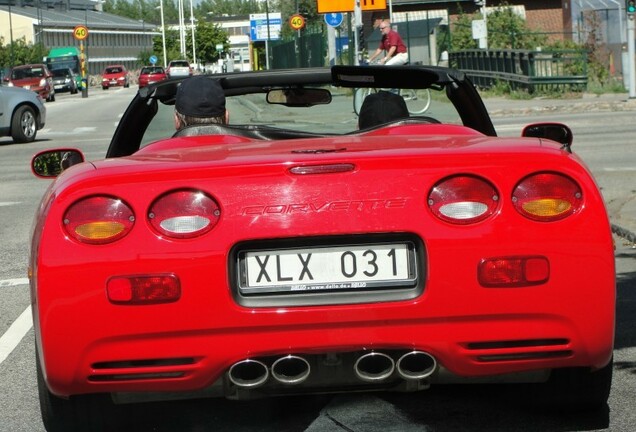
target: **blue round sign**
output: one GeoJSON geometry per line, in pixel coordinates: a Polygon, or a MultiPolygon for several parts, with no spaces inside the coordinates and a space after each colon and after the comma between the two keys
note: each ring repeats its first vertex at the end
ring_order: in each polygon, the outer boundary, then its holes
{"type": "Polygon", "coordinates": [[[154,65],[155,64],[156,64],[158,60],[157,56],[153,55],[149,58],[150,63],[154,65]]]}
{"type": "Polygon", "coordinates": [[[341,25],[343,21],[343,14],[339,12],[337,13],[329,13],[324,15],[324,19],[327,25],[334,27],[337,27],[341,25]]]}

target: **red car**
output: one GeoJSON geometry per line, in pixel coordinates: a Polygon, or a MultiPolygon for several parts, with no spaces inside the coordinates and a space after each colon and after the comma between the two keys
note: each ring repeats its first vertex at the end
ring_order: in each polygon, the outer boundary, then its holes
{"type": "Polygon", "coordinates": [[[118,86],[122,86],[128,89],[129,85],[128,73],[124,65],[110,65],[105,68],[102,74],[102,81],[101,85],[103,90],[108,90],[108,88],[118,86]]]}
{"type": "Polygon", "coordinates": [[[53,76],[45,64],[30,64],[13,67],[5,80],[8,86],[21,87],[35,92],[44,100],[48,102],[55,101],[55,92],[52,81],[53,76]]]}
{"type": "MultiPolygon", "coordinates": [[[[615,277],[613,239],[602,195],[585,163],[574,153],[570,128],[556,123],[529,124],[517,138],[499,137],[470,79],[457,70],[422,66],[336,66],[329,68],[279,70],[214,75],[225,89],[233,123],[190,126],[175,133],[171,122],[179,80],[167,80],[137,93],[118,125],[104,160],[70,166],[49,188],[37,213],[30,254],[31,289],[37,350],[38,379],[44,424],[52,430],[71,430],[84,419],[88,429],[127,420],[116,416],[112,401],[164,399],[172,396],[252,398],[289,394],[388,390],[412,391],[452,382],[536,382],[537,401],[564,408],[605,408],[611,387],[615,316],[615,277]],[[403,118],[358,130],[351,89],[359,87],[402,88],[411,101],[433,92],[426,116],[403,118]]],[[[39,177],[56,177],[63,158],[83,158],[78,150],[52,149],[35,156],[32,167],[39,177]]]]}
{"type": "Polygon", "coordinates": [[[162,81],[168,78],[163,67],[159,66],[146,66],[141,69],[138,81],[140,88],[147,86],[147,85],[162,81]]]}

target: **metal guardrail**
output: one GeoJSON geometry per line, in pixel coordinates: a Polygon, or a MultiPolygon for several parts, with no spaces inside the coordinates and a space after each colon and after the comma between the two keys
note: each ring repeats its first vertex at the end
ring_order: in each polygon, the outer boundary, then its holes
{"type": "Polygon", "coordinates": [[[585,50],[559,50],[541,51],[519,50],[464,50],[449,53],[449,62],[451,66],[465,72],[477,87],[489,88],[502,81],[507,82],[512,90],[523,89],[529,92],[558,90],[583,91],[587,88],[587,54],[585,50]]]}

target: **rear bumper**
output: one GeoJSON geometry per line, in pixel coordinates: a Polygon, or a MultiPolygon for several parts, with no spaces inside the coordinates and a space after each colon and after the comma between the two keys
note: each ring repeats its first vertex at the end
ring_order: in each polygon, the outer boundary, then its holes
{"type": "MultiPolygon", "coordinates": [[[[199,391],[226,377],[231,365],[246,359],[259,359],[295,355],[318,362],[326,358],[356,358],[371,350],[382,352],[417,350],[430,354],[442,370],[450,372],[451,382],[478,377],[497,381],[499,375],[566,367],[601,368],[609,362],[613,350],[614,323],[608,302],[602,301],[582,314],[552,305],[542,308],[529,305],[512,307],[509,312],[492,310],[487,303],[464,314],[452,313],[453,302],[448,296],[446,311],[427,312],[426,301],[416,300],[383,305],[338,306],[313,311],[306,308],[296,311],[256,310],[234,310],[228,314],[209,304],[201,304],[199,310],[155,306],[153,311],[113,311],[111,305],[98,311],[86,304],[75,304],[82,310],[90,311],[86,316],[69,318],[69,312],[64,307],[50,308],[44,316],[36,309],[36,332],[48,384],[52,392],[61,395],[101,392],[138,392],[199,391]]],[[[347,382],[336,382],[334,386],[366,385],[363,381],[356,382],[353,370],[347,370],[347,382]]],[[[444,383],[444,377],[436,372],[430,377],[433,382],[444,383]]],[[[519,297],[517,305],[525,302],[519,297]]]]}

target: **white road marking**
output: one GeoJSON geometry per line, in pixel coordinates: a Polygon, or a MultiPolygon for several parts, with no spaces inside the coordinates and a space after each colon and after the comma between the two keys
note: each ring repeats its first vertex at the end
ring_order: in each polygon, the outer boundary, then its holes
{"type": "Polygon", "coordinates": [[[12,279],[0,280],[0,288],[8,287],[12,286],[21,285],[26,285],[30,284],[28,278],[15,278],[17,279],[12,279]]]}
{"type": "Polygon", "coordinates": [[[636,167],[615,167],[617,168],[609,167],[605,167],[604,169],[603,167],[603,171],[612,172],[632,172],[636,171],[636,167]]]}
{"type": "Polygon", "coordinates": [[[49,128],[42,129],[39,133],[45,133],[46,135],[61,136],[79,135],[84,134],[88,134],[96,131],[98,127],[77,127],[70,131],[55,131],[49,128]]]}
{"type": "Polygon", "coordinates": [[[0,207],[9,206],[19,204],[22,202],[0,202],[0,207]]]}
{"type": "Polygon", "coordinates": [[[17,346],[32,327],[32,319],[31,306],[28,306],[16,320],[12,324],[9,328],[0,338],[0,365],[17,346]]]}
{"type": "MultiPolygon", "coordinates": [[[[32,327],[32,319],[31,306],[28,306],[21,314],[11,325],[7,331],[0,337],[0,364],[4,361],[17,346],[32,327]]],[[[28,285],[29,282],[28,278],[17,278],[11,279],[0,280],[0,288],[23,285],[28,285]]]]}

